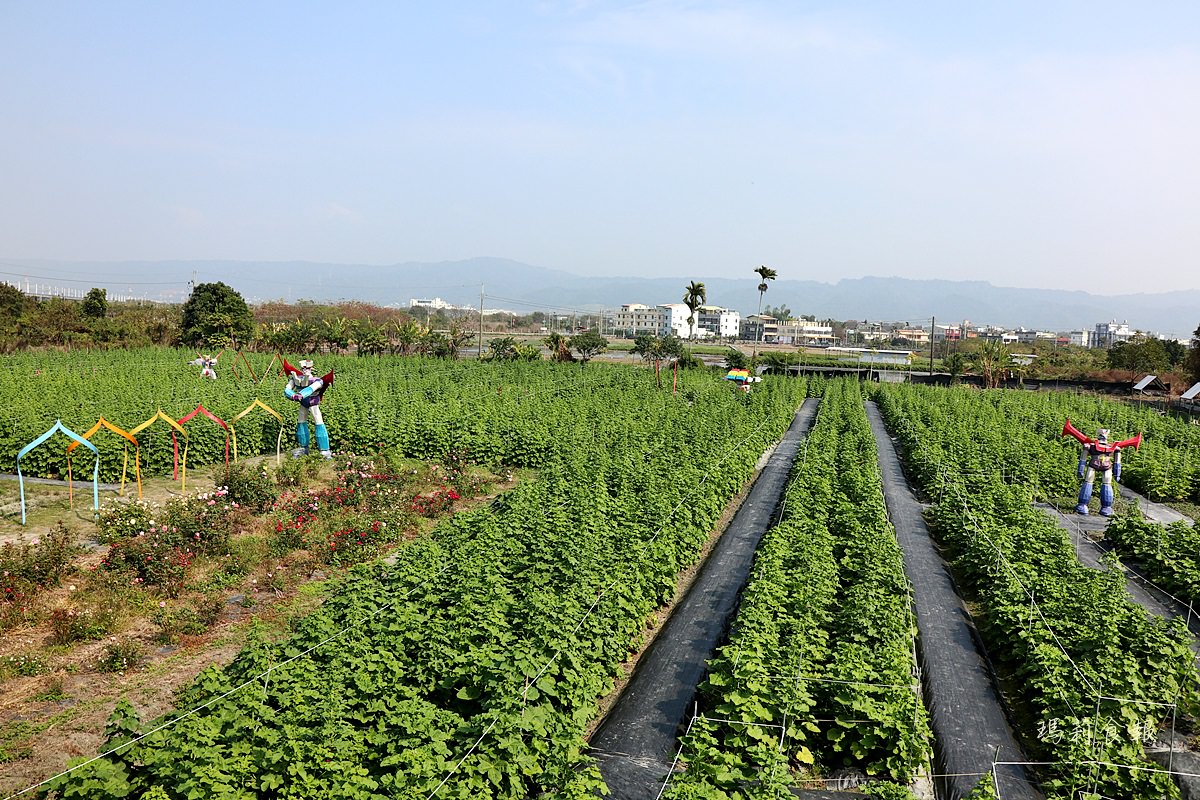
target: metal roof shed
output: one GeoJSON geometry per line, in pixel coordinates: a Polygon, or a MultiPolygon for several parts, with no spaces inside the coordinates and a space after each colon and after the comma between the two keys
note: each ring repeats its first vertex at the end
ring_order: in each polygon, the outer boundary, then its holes
{"type": "Polygon", "coordinates": [[[1133,391],[1145,394],[1147,393],[1162,394],[1169,392],[1169,387],[1165,384],[1155,375],[1146,375],[1133,386],[1133,391]]]}

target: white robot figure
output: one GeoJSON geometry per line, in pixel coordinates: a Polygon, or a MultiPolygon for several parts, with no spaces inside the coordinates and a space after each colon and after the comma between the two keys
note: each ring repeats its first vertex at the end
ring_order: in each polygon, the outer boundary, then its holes
{"type": "Polygon", "coordinates": [[[333,382],[333,371],[322,377],[314,376],[312,360],[301,360],[299,369],[291,366],[284,360],[284,370],[289,376],[289,380],[283,391],[284,398],[298,402],[300,406],[296,431],[296,437],[299,447],[293,450],[293,457],[299,457],[308,454],[310,441],[307,421],[310,414],[315,425],[315,433],[317,446],[321,456],[327,459],[332,458],[327,430],[324,424],[319,404],[324,393],[333,382]]]}
{"type": "Polygon", "coordinates": [[[1142,435],[1114,443],[1110,443],[1110,430],[1101,428],[1093,440],[1077,430],[1067,418],[1061,436],[1071,436],[1081,443],[1082,448],[1077,467],[1077,476],[1085,481],[1080,488],[1076,512],[1081,515],[1088,515],[1088,503],[1092,495],[1096,473],[1100,473],[1101,479],[1100,495],[1101,499],[1101,515],[1107,517],[1113,515],[1114,492],[1112,484],[1114,479],[1119,482],[1121,477],[1121,449],[1131,446],[1140,450],[1142,435]]]}
{"type": "Polygon", "coordinates": [[[199,377],[216,380],[217,376],[215,369],[220,354],[216,356],[199,355],[193,361],[189,362],[190,365],[203,367],[199,377]]]}

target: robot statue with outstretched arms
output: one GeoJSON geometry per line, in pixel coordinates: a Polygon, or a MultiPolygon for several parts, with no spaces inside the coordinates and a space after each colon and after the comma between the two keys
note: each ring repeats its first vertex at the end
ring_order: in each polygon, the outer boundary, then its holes
{"type": "Polygon", "coordinates": [[[201,378],[217,379],[217,374],[215,370],[220,354],[211,357],[206,355],[198,355],[197,358],[188,363],[194,366],[201,366],[202,368],[200,375],[201,378]]]}
{"type": "Polygon", "coordinates": [[[1095,439],[1089,438],[1075,428],[1067,418],[1061,436],[1073,436],[1082,446],[1077,471],[1078,477],[1084,480],[1079,492],[1078,501],[1075,511],[1083,516],[1088,514],[1088,503],[1091,499],[1096,473],[1101,475],[1100,497],[1101,501],[1100,514],[1106,517],[1113,515],[1114,492],[1112,483],[1114,479],[1119,481],[1121,476],[1121,448],[1132,446],[1135,450],[1140,448],[1142,437],[1140,432],[1136,437],[1114,443],[1110,443],[1110,430],[1100,428],[1095,439]]]}
{"type": "Polygon", "coordinates": [[[309,360],[302,360],[298,369],[284,361],[284,371],[290,378],[283,392],[285,398],[297,402],[300,406],[296,431],[297,447],[293,452],[293,458],[309,454],[310,437],[307,422],[310,415],[315,425],[315,435],[317,447],[321,455],[327,459],[332,458],[328,434],[319,405],[323,395],[333,383],[334,375],[332,371],[322,377],[317,377],[313,371],[313,362],[309,360]]]}

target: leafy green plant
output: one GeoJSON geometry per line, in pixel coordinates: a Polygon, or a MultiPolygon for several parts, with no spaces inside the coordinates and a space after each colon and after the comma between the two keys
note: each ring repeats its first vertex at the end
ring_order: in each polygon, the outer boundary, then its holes
{"type": "Polygon", "coordinates": [[[155,610],[151,619],[158,628],[157,638],[164,643],[171,644],[178,643],[183,636],[197,635],[202,634],[208,629],[198,610],[188,607],[168,608],[164,606],[155,610]]]}
{"type": "Polygon", "coordinates": [[[72,605],[54,608],[50,614],[51,641],[56,644],[62,644],[103,638],[114,631],[118,622],[118,612],[110,606],[72,605]]]}
{"type": "Polygon", "coordinates": [[[141,644],[131,639],[119,639],[106,645],[103,652],[96,665],[96,671],[110,673],[121,673],[135,669],[140,666],[146,656],[145,649],[141,644]]]}
{"type": "Polygon", "coordinates": [[[269,509],[279,496],[278,487],[265,465],[258,466],[235,462],[227,465],[223,464],[216,465],[213,472],[214,483],[227,491],[228,500],[251,512],[260,513],[269,509]]]}
{"type": "Polygon", "coordinates": [[[0,680],[5,680],[12,677],[29,677],[39,675],[48,671],[48,665],[43,657],[35,653],[15,653],[0,658],[0,680]]]}
{"type": "MultiPolygon", "coordinates": [[[[930,756],[930,726],[919,694],[912,688],[914,626],[900,552],[884,508],[879,475],[874,463],[874,443],[856,381],[827,383],[816,422],[790,478],[779,523],[764,534],[727,643],[711,661],[702,692],[704,717],[695,722],[682,750],[688,769],[672,779],[666,796],[677,798],[716,796],[715,791],[739,796],[764,782],[783,789],[795,783],[796,773],[812,775],[847,767],[907,784],[930,756]]],[[[907,796],[907,790],[888,783],[878,784],[881,796],[907,796]]]]}
{"type": "Polygon", "coordinates": [[[1193,707],[1200,682],[1189,647],[1191,639],[1180,619],[1171,624],[1148,616],[1130,600],[1115,560],[1103,572],[1082,567],[1067,533],[1030,503],[1035,495],[1061,493],[1073,483],[1076,448],[1060,443],[1064,399],[1029,398],[1019,392],[931,391],[927,388],[886,386],[875,391],[882,411],[901,446],[907,469],[934,504],[929,515],[977,612],[977,625],[1000,669],[1017,677],[1014,702],[1037,729],[1025,731],[1037,758],[1054,762],[1041,783],[1050,795],[1073,795],[1084,786],[1110,797],[1174,797],[1177,790],[1161,772],[1137,768],[1145,759],[1138,732],[1157,727],[1174,706],[1193,707]],[[1087,762],[1135,766],[1090,768],[1087,762]],[[1076,709],[1091,709],[1091,716],[1081,716],[1076,709]]]}
{"type": "Polygon", "coordinates": [[[58,523],[42,537],[0,544],[0,625],[7,628],[28,620],[33,615],[33,599],[45,589],[56,586],[71,569],[70,564],[79,549],[73,542],[72,536],[63,523],[58,523]]]}

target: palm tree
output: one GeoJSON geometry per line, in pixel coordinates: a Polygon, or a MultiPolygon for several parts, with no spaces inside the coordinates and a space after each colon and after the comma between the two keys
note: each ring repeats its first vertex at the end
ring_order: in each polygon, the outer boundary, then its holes
{"type": "MultiPolygon", "coordinates": [[[[753,271],[760,276],[760,281],[758,288],[760,296],[758,307],[758,316],[761,318],[763,297],[765,292],[768,288],[768,281],[772,281],[777,278],[777,274],[776,270],[762,266],[753,271]]],[[[760,321],[760,340],[765,332],[765,326],[760,321]]],[[[753,351],[756,357],[757,340],[753,351]]]]}
{"type": "Polygon", "coordinates": [[[942,363],[944,368],[949,374],[951,383],[957,383],[959,378],[964,372],[967,366],[967,362],[962,353],[954,352],[945,358],[942,363]]]}
{"type": "Polygon", "coordinates": [[[556,331],[552,331],[542,341],[550,352],[550,356],[551,360],[562,362],[574,361],[574,358],[570,351],[568,337],[561,333],[556,331]]]}
{"type": "Polygon", "coordinates": [[[417,349],[427,331],[418,323],[410,318],[402,322],[398,319],[393,321],[389,332],[394,338],[391,348],[393,354],[408,355],[417,349]]]}
{"type": "Polygon", "coordinates": [[[689,339],[694,338],[694,324],[697,310],[707,301],[706,290],[704,283],[693,281],[686,287],[683,303],[689,308],[689,315],[687,319],[689,327],[689,339]]]}
{"type": "Polygon", "coordinates": [[[981,343],[978,349],[972,355],[971,359],[975,368],[979,370],[984,380],[985,388],[991,389],[999,386],[1004,370],[1010,366],[1010,355],[1008,349],[1000,340],[990,339],[981,343]]]}
{"type": "Polygon", "coordinates": [[[773,269],[761,266],[753,271],[760,276],[761,281],[757,287],[760,295],[759,311],[761,315],[763,295],[768,288],[768,281],[774,281],[777,277],[777,271],[773,269]]]}

